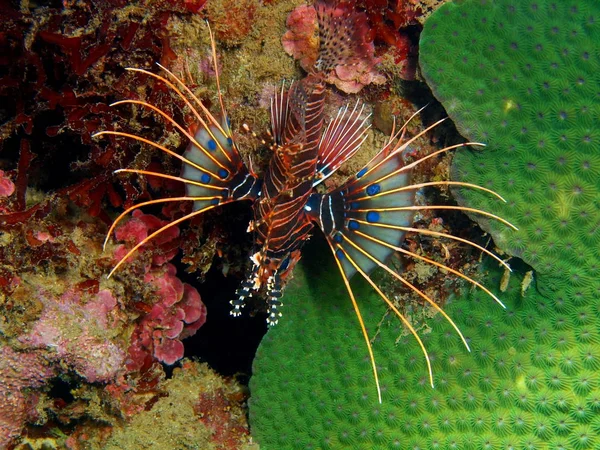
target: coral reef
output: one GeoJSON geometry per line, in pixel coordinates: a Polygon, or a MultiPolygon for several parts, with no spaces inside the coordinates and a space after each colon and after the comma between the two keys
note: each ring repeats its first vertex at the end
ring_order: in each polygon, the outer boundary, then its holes
{"type": "MultiPolygon", "coordinates": [[[[505,311],[481,291],[463,292],[445,305],[445,310],[457,323],[471,345],[471,354],[462,347],[458,336],[439,313],[422,325],[429,331],[421,334],[432,358],[435,388],[429,387],[423,355],[411,336],[388,317],[379,299],[362,280],[353,281],[355,292],[369,330],[377,334],[373,344],[382,382],[383,404],[378,403],[366,350],[350,303],[331,262],[327,264],[313,259],[297,270],[295,280],[288,286],[286,316],[295,319],[284,321],[268,332],[257,354],[251,381],[250,418],[254,436],[263,449],[324,448],[387,449],[391,448],[466,449],[503,448],[565,448],[590,449],[598,447],[599,375],[600,353],[598,324],[599,316],[594,295],[567,299],[564,292],[548,300],[531,287],[522,295],[522,276],[513,276],[501,297],[507,307],[505,311]]],[[[501,271],[489,264],[485,285],[499,286],[502,276],[501,271]]]]}
{"type": "MultiPolygon", "coordinates": [[[[206,319],[206,309],[196,289],[178,279],[171,261],[181,247],[184,261],[201,276],[210,269],[215,254],[223,255],[223,272],[242,270],[239,256],[245,249],[228,234],[227,227],[215,227],[208,223],[221,212],[198,221],[182,231],[174,227],[139,253],[120,276],[105,280],[115,258],[162,224],[185,213],[185,206],[170,205],[152,215],[139,213],[116,230],[118,245],[108,244],[105,253],[99,248],[115,210],[139,201],[178,193],[182,187],[175,183],[112,175],[113,170],[126,166],[152,170],[159,165],[166,173],[177,174],[180,167],[158,152],[146,151],[117,139],[97,141],[90,136],[101,128],[140,132],[148,138],[173,146],[185,145],[171,127],[135,107],[120,115],[108,104],[124,98],[151,100],[179,121],[186,121],[187,115],[164,89],[147,79],[132,78],[126,67],[150,67],[158,61],[185,77],[196,91],[203,100],[208,95],[192,83],[214,83],[214,74],[205,68],[210,49],[203,17],[208,17],[218,35],[230,32],[234,23],[247,28],[226,42],[232,57],[223,77],[235,87],[227,98],[238,106],[240,122],[256,115],[253,93],[262,88],[264,79],[278,80],[291,74],[292,65],[276,44],[259,51],[248,49],[263,43],[242,41],[256,29],[267,42],[279,43],[287,13],[296,5],[285,1],[264,8],[259,1],[245,3],[249,15],[254,7],[255,17],[218,13],[233,2],[212,2],[208,11],[204,0],[143,2],[111,1],[96,5],[89,2],[55,2],[48,5],[1,3],[2,22],[0,26],[0,100],[3,104],[0,137],[0,347],[3,357],[0,369],[0,394],[13,409],[0,411],[0,447],[17,442],[34,447],[32,439],[54,439],[57,434],[66,433],[56,446],[76,448],[78,439],[94,434],[100,449],[112,426],[152,407],[159,396],[164,370],[158,362],[171,364],[183,357],[182,339],[193,335],[206,319]],[[239,62],[253,54],[253,76],[242,75],[245,86],[235,80],[247,65],[239,62]],[[274,10],[281,19],[279,29],[272,24],[274,10]],[[282,56],[275,60],[275,48],[282,56]]],[[[204,414],[218,416],[219,401],[206,402],[204,414]]],[[[236,433],[221,429],[219,439],[224,442],[236,433]]]]}
{"type": "MultiPolygon", "coordinates": [[[[497,245],[508,254],[518,256],[535,268],[540,288],[551,296],[556,289],[579,289],[586,295],[597,295],[597,288],[592,282],[600,263],[598,250],[599,220],[597,199],[600,194],[600,139],[598,133],[600,127],[597,76],[600,66],[595,43],[600,39],[600,5],[593,0],[556,2],[543,0],[517,2],[502,0],[455,2],[445,5],[430,17],[421,36],[421,63],[423,74],[461,133],[467,137],[487,144],[485,151],[475,153],[460,150],[454,160],[453,169],[455,179],[482,185],[495,190],[507,199],[507,204],[495,210],[521,228],[518,232],[502,230],[485,220],[474,218],[492,234],[497,245]]],[[[485,209],[487,200],[478,193],[457,191],[461,204],[485,209]]]]}
{"type": "MultiPolygon", "coordinates": [[[[166,222],[189,212],[185,205],[172,204],[149,214],[138,213],[115,230],[117,244],[109,242],[104,253],[99,246],[115,212],[135,203],[181,193],[180,184],[111,173],[122,166],[179,175],[179,164],[161,153],[111,137],[107,142],[90,138],[101,128],[136,133],[180,151],[186,143],[171,127],[140,108],[108,107],[111,102],[128,98],[153,102],[181,123],[193,124],[187,111],[154,80],[125,71],[127,67],[151,68],[158,61],[182,77],[208,107],[217,103],[208,86],[215,83],[215,72],[206,64],[210,57],[205,17],[223,44],[218,45],[222,86],[235,130],[248,121],[258,132],[268,129],[268,111],[257,108],[261,93],[301,74],[293,61],[280,50],[286,17],[300,1],[160,0],[152,3],[111,0],[97,5],[85,0],[76,2],[1,4],[0,45],[5,50],[0,58],[1,139],[0,182],[0,400],[11,408],[0,411],[0,446],[20,443],[23,448],[129,448],[159,441],[164,448],[244,448],[250,441],[241,409],[245,397],[231,380],[224,385],[204,367],[185,360],[169,382],[160,362],[171,364],[183,357],[182,339],[193,335],[206,319],[206,310],[197,291],[177,278],[175,254],[183,248],[182,261],[201,278],[212,267],[214,255],[222,256],[219,269],[235,278],[244,268],[245,248],[223,223],[224,213],[216,211],[180,230],[175,227],[148,244],[110,281],[104,277],[121,254],[166,222]],[[157,428],[158,417],[169,422],[157,428]]],[[[387,53],[382,33],[374,33],[375,52],[381,51],[386,74],[405,71],[394,67],[415,51],[404,27],[414,23],[417,2],[390,2],[386,9],[375,11],[364,1],[365,16],[389,28],[386,33],[399,33],[393,51],[387,53]],[[396,14],[411,9],[415,14],[400,26],[396,14]]],[[[372,81],[374,56],[357,71],[338,73],[339,82],[355,90],[372,81]]],[[[240,136],[245,158],[259,163],[271,155],[254,136],[240,136]]]]}
{"type": "MultiPolygon", "coordinates": [[[[180,280],[175,270],[182,270],[175,255],[183,248],[182,261],[201,278],[212,267],[214,255],[220,255],[221,271],[234,277],[243,270],[245,248],[241,238],[234,236],[219,211],[197,220],[185,229],[173,228],[143,248],[121,273],[107,281],[105,277],[120,254],[165,223],[186,213],[186,205],[172,204],[148,214],[138,213],[115,230],[116,244],[109,242],[102,253],[101,244],[115,212],[136,202],[178,194],[183,186],[169,181],[112,175],[115,168],[132,167],[178,175],[180,165],[160,153],[117,139],[95,140],[90,136],[101,128],[135,132],[180,151],[186,143],[166,123],[135,107],[120,114],[108,104],[126,98],[151,101],[179,121],[194,125],[188,114],[162,86],[124,70],[128,67],[150,68],[158,61],[182,76],[208,107],[215,100],[205,87],[215,83],[214,72],[206,63],[210,58],[206,17],[222,43],[218,49],[223,84],[228,86],[226,101],[233,106],[235,127],[246,121],[266,127],[268,113],[257,109],[258,94],[265,86],[293,76],[294,64],[281,50],[279,42],[287,15],[299,2],[240,2],[200,0],[144,2],[113,0],[96,5],[86,1],[53,3],[47,5],[2,3],[0,31],[0,96],[3,106],[0,130],[0,346],[0,396],[11,409],[0,411],[0,447],[15,444],[33,448],[103,448],[116,425],[124,425],[168,395],[161,363],[173,364],[183,356],[183,339],[192,336],[206,319],[206,309],[196,289],[180,280]]],[[[211,376],[194,406],[208,430],[206,439],[193,444],[205,448],[240,448],[249,437],[239,406],[245,397],[217,384],[211,376]]],[[[198,383],[200,378],[187,377],[185,381],[198,383]]]]}
{"type": "Polygon", "coordinates": [[[20,353],[7,346],[3,345],[0,348],[0,401],[2,405],[2,412],[0,416],[0,448],[4,449],[20,434],[25,420],[36,418],[35,405],[38,400],[34,390],[45,384],[49,378],[55,375],[55,371],[45,359],[41,352],[20,353]]]}
{"type": "Polygon", "coordinates": [[[230,380],[223,380],[205,365],[185,359],[181,368],[175,369],[172,378],[161,383],[160,389],[164,392],[150,410],[141,413],[125,426],[118,427],[103,448],[107,450],[165,448],[177,449],[200,448],[208,450],[227,449],[258,450],[258,446],[252,444],[249,435],[244,412],[241,407],[241,402],[246,396],[239,385],[230,380]]]}
{"type": "Polygon", "coordinates": [[[317,60],[319,47],[317,12],[313,6],[307,5],[300,5],[289,14],[286,20],[286,24],[287,30],[281,39],[284,51],[295,58],[303,69],[308,71],[312,68],[317,60]]]}
{"type": "Polygon", "coordinates": [[[88,216],[77,222],[67,213],[60,216],[51,213],[44,221],[29,222],[13,227],[2,235],[2,283],[0,287],[1,339],[0,395],[11,408],[4,408],[0,414],[0,447],[5,447],[16,439],[27,422],[43,425],[56,421],[66,424],[83,417],[108,423],[117,423],[120,418],[144,409],[155,386],[143,387],[150,380],[162,377],[155,360],[172,364],[184,356],[181,339],[193,335],[206,319],[206,310],[197,291],[177,278],[170,260],[176,254],[178,230],[149,246],[132,265],[128,277],[110,281],[105,278],[116,256],[144,233],[163,223],[154,216],[139,214],[118,229],[118,236],[129,244],[109,245],[103,254],[100,244],[106,228],[88,216]],[[51,388],[57,379],[87,389],[73,405],[52,399],[51,388]],[[122,407],[114,411],[111,405],[119,403],[122,407]],[[136,278],[139,270],[147,275],[136,278]]]}

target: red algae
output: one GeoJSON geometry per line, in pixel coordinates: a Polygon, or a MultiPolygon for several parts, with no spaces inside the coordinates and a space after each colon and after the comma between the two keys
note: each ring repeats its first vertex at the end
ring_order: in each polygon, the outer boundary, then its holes
{"type": "Polygon", "coordinates": [[[58,203],[73,202],[93,216],[109,221],[105,201],[116,207],[148,195],[146,188],[125,180],[123,190],[115,184],[112,172],[123,164],[130,164],[137,156],[137,148],[122,145],[115,139],[108,146],[92,140],[93,133],[110,125],[126,129],[141,127],[152,128],[156,123],[152,117],[139,117],[129,120],[119,120],[109,105],[115,97],[156,96],[165,102],[169,96],[133,83],[124,68],[130,66],[149,66],[158,61],[166,63],[174,58],[166,26],[172,16],[197,15],[203,9],[205,0],[161,0],[150,4],[110,0],[106,2],[60,2],[44,8],[27,5],[20,9],[9,2],[0,4],[0,34],[5,52],[0,60],[0,98],[6,112],[0,131],[3,154],[8,155],[1,166],[15,185],[15,198],[10,198],[10,208],[4,207],[0,210],[0,226],[13,226],[28,220],[42,218],[58,203]],[[56,193],[55,197],[36,204],[26,200],[27,188],[56,193]]]}

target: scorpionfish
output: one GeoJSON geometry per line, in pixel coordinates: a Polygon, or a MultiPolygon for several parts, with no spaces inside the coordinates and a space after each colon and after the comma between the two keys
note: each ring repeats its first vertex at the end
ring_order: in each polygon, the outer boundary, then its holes
{"type": "Polygon", "coordinates": [[[368,27],[366,16],[348,3],[329,0],[316,0],[315,5],[318,22],[319,52],[315,64],[306,76],[275,95],[271,101],[272,158],[261,178],[241,158],[227,115],[220,89],[215,43],[211,32],[212,53],[220,106],[220,117],[213,115],[180,78],[164,67],[160,66],[167,75],[163,76],[142,69],[128,68],[152,77],[167,85],[192,112],[199,125],[194,135],[157,106],[144,101],[124,100],[114,104],[136,104],[153,110],[182,133],[191,142],[182,156],[158,143],[133,134],[115,131],[103,131],[96,135],[122,136],[153,146],[182,161],[183,165],[180,177],[138,169],[121,169],[116,172],[126,172],[178,180],[185,184],[185,196],[147,201],[125,210],[115,221],[108,233],[107,240],[118,222],[136,208],[168,201],[193,201],[192,212],[158,229],[130,250],[116,265],[110,275],[144,244],[167,229],[208,210],[236,201],[252,202],[254,216],[248,227],[255,237],[249,273],[231,302],[233,315],[240,315],[246,298],[259,293],[266,298],[268,323],[273,326],[280,319],[283,289],[301,255],[301,250],[315,226],[323,232],[336,260],[356,313],[368,349],[380,402],[381,398],[377,371],[369,337],[349,281],[353,275],[360,272],[416,338],[426,358],[430,381],[433,386],[433,376],[427,351],[412,325],[373,281],[369,274],[379,266],[407,286],[439,312],[451,323],[468,349],[467,341],[454,323],[435,302],[385,263],[389,256],[398,252],[444,269],[482,289],[501,305],[500,300],[479,282],[434,260],[407,250],[401,246],[407,231],[453,239],[474,246],[508,266],[488,250],[472,242],[447,234],[413,227],[415,212],[424,209],[457,209],[485,215],[515,228],[503,219],[487,212],[458,206],[422,206],[415,203],[415,193],[424,186],[454,185],[486,191],[502,200],[498,194],[480,186],[450,181],[411,184],[411,171],[418,164],[439,154],[464,145],[483,145],[476,143],[466,143],[443,148],[409,164],[405,163],[404,153],[410,144],[441,122],[437,122],[410,139],[404,139],[406,125],[393,131],[386,144],[366,166],[341,185],[324,192],[318,192],[317,187],[358,151],[370,127],[364,105],[342,108],[336,117],[327,122],[324,113],[327,77],[337,66],[354,64],[369,56],[368,27]]]}

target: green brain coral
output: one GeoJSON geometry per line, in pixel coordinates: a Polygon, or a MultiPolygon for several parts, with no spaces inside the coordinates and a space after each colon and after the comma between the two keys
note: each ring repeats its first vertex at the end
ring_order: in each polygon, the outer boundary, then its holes
{"type": "Polygon", "coordinates": [[[488,145],[483,152],[458,151],[454,159],[453,172],[458,180],[479,184],[495,190],[508,200],[505,206],[490,205],[488,199],[476,191],[459,191],[462,204],[496,212],[519,227],[520,231],[516,233],[479,219],[483,226],[492,233],[498,246],[507,252],[522,258],[544,276],[539,288],[554,290],[571,284],[593,292],[585,276],[597,276],[600,258],[600,57],[600,2],[593,0],[475,0],[447,3],[426,22],[420,41],[420,59],[423,75],[463,135],[488,145]]]}
{"type": "MultiPolygon", "coordinates": [[[[473,353],[467,353],[448,323],[438,314],[420,332],[432,358],[436,388],[428,387],[424,359],[415,341],[392,319],[385,317],[385,309],[361,279],[352,281],[371,335],[377,335],[373,345],[383,391],[383,404],[377,403],[368,357],[351,305],[335,266],[306,260],[285,293],[285,317],[268,333],[257,353],[251,385],[250,418],[253,435],[264,449],[566,449],[600,449],[600,281],[600,27],[600,4],[594,0],[457,0],[442,7],[427,21],[421,40],[421,65],[426,79],[464,136],[489,144],[483,152],[458,151],[453,164],[456,178],[493,189],[508,199],[505,206],[492,205],[475,191],[458,191],[461,203],[497,213],[521,228],[515,233],[478,218],[502,249],[525,260],[537,270],[539,292],[532,287],[521,296],[522,276],[512,276],[506,292],[499,294],[508,307],[505,311],[479,290],[470,291],[444,307],[470,341],[473,353]]],[[[499,286],[501,274],[492,268],[484,285],[499,286]]]]}
{"type": "MultiPolygon", "coordinates": [[[[251,383],[250,418],[253,435],[263,449],[480,449],[533,448],[591,449],[600,447],[600,335],[599,328],[600,314],[595,297],[581,297],[577,303],[566,305],[560,295],[548,300],[531,288],[521,297],[521,276],[512,276],[507,292],[500,294],[508,309],[503,309],[480,290],[472,291],[446,305],[446,309],[470,342],[472,352],[468,353],[448,323],[439,314],[429,321],[430,331],[420,332],[433,360],[435,388],[429,386],[423,356],[413,338],[405,334],[394,318],[384,318],[386,310],[366,284],[357,279],[353,282],[371,335],[377,335],[374,346],[383,392],[383,404],[378,403],[368,357],[352,307],[334,264],[308,259],[297,272],[286,292],[285,315],[278,325],[269,331],[256,356],[251,383]]],[[[498,271],[487,276],[487,286],[498,286],[502,274],[498,271]]]]}

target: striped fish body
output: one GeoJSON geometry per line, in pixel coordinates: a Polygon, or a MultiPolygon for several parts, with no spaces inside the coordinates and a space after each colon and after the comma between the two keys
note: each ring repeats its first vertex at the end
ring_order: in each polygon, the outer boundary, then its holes
{"type": "Polygon", "coordinates": [[[241,307],[245,298],[261,288],[266,288],[269,323],[276,323],[280,314],[277,310],[282,290],[293,268],[300,258],[300,249],[309,236],[314,225],[311,217],[307,215],[305,207],[312,193],[317,170],[321,137],[323,132],[324,82],[320,75],[310,75],[301,81],[293,84],[287,92],[283,92],[274,99],[273,130],[275,139],[274,152],[264,178],[262,189],[253,206],[254,218],[248,229],[255,233],[255,251],[252,256],[253,266],[250,275],[237,293],[238,297],[232,304],[241,307]]]}
{"type": "MultiPolygon", "coordinates": [[[[250,228],[256,232],[256,243],[259,251],[270,259],[283,259],[290,253],[299,249],[308,237],[313,224],[305,212],[305,206],[312,192],[318,164],[319,144],[323,130],[324,84],[320,76],[310,75],[298,83],[293,84],[283,98],[290,107],[283,111],[279,121],[273,128],[278,130],[272,159],[264,177],[263,189],[254,207],[254,220],[250,228]]],[[[265,281],[264,276],[270,276],[265,273],[261,277],[265,281]]]]}

